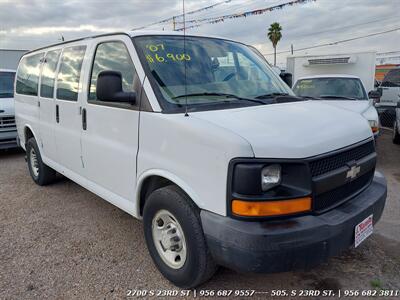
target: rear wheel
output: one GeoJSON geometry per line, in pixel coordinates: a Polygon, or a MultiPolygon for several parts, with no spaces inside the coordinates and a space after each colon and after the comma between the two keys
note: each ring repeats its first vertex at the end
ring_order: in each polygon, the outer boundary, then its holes
{"type": "Polygon", "coordinates": [[[185,193],[175,186],[168,186],[159,189],[150,194],[145,203],[143,215],[144,231],[146,242],[151,256],[155,264],[159,270],[169,281],[182,288],[193,288],[203,283],[212,277],[217,268],[207,247],[201,224],[199,210],[185,193]]]}
{"type": "Polygon", "coordinates": [[[52,169],[43,163],[36,140],[34,138],[30,138],[26,144],[26,150],[28,167],[30,174],[32,178],[35,183],[41,186],[46,185],[52,182],[56,179],[56,172],[52,169]]]}
{"type": "Polygon", "coordinates": [[[400,138],[399,129],[399,125],[396,120],[394,123],[393,130],[393,135],[392,139],[394,144],[400,144],[400,138]]]}

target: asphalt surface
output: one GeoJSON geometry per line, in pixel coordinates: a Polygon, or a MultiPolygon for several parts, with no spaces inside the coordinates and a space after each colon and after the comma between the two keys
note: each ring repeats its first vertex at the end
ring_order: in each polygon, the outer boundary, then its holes
{"type": "MultiPolygon", "coordinates": [[[[1,151],[0,156],[0,299],[100,299],[125,298],[130,290],[179,290],[161,276],[153,264],[147,251],[143,235],[141,222],[69,180],[61,179],[55,184],[45,187],[35,185],[29,175],[22,151],[1,151]]],[[[383,216],[373,235],[356,249],[351,249],[313,270],[272,274],[240,274],[222,267],[211,281],[197,289],[197,297],[202,290],[226,290],[249,289],[257,291],[256,297],[262,298],[271,296],[262,292],[282,289],[289,290],[322,289],[345,290],[385,289],[400,290],[400,146],[391,144],[390,133],[385,132],[378,141],[378,168],[387,178],[389,186],[389,195],[383,216]]]]}

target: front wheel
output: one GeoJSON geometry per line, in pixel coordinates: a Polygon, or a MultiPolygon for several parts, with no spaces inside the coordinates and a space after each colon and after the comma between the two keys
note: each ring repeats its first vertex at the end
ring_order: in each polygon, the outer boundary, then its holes
{"type": "Polygon", "coordinates": [[[45,164],[43,162],[39,150],[36,140],[34,138],[30,138],[26,144],[26,149],[27,161],[30,174],[35,183],[41,186],[46,185],[54,181],[56,177],[56,172],[45,164]]]}
{"type": "Polygon", "coordinates": [[[392,139],[394,144],[400,144],[400,139],[399,128],[397,122],[397,121],[394,122],[393,131],[393,137],[392,139]]]}
{"type": "Polygon", "coordinates": [[[158,269],[169,281],[182,288],[193,288],[203,283],[212,277],[217,268],[209,252],[205,239],[200,220],[199,210],[185,193],[175,186],[168,186],[159,189],[150,194],[145,203],[143,215],[144,229],[144,233],[148,249],[153,260],[158,269]]]}

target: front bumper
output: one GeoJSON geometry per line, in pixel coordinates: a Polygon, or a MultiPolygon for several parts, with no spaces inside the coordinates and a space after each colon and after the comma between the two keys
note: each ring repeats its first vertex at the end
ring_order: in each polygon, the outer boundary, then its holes
{"type": "Polygon", "coordinates": [[[16,130],[4,131],[0,131],[0,149],[5,149],[18,147],[17,136],[17,130],[15,129],[16,130]]]}
{"type": "Polygon", "coordinates": [[[202,225],[208,246],[215,261],[219,264],[241,272],[282,272],[297,269],[307,269],[327,260],[329,257],[337,255],[354,244],[354,234],[355,226],[373,213],[374,224],[380,219],[385,205],[387,192],[386,181],[380,173],[376,172],[374,179],[370,186],[360,194],[338,207],[320,215],[310,215],[295,217],[289,219],[259,222],[243,221],[222,216],[203,210],[201,214],[202,225]]]}

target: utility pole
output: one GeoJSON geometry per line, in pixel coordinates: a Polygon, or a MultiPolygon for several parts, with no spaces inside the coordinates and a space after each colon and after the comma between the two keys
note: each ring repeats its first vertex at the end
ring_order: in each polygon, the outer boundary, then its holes
{"type": "Polygon", "coordinates": [[[293,44],[291,44],[291,54],[293,55],[294,50],[293,49],[293,44]]]}
{"type": "Polygon", "coordinates": [[[172,20],[173,22],[173,31],[177,30],[176,29],[176,16],[173,16],[172,20]]]}

